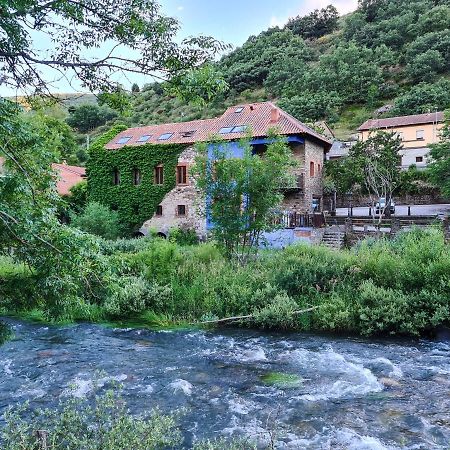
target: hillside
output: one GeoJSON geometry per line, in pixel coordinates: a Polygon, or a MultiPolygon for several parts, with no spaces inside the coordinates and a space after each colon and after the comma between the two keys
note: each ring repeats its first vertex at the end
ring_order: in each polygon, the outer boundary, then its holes
{"type": "Polygon", "coordinates": [[[309,122],[325,119],[331,124],[339,138],[347,139],[363,121],[375,115],[378,108],[389,104],[391,109],[383,115],[403,115],[450,108],[450,0],[361,0],[358,10],[344,17],[339,17],[334,7],[330,6],[307,16],[294,18],[283,28],[271,28],[256,36],[251,36],[244,45],[225,56],[217,63],[229,86],[229,92],[205,107],[196,107],[165,95],[163,86],[156,83],[144,86],[140,92],[134,92],[132,99],[132,112],[126,117],[117,117],[95,132],[100,132],[114,122],[121,121],[131,126],[212,117],[223,112],[226,107],[236,103],[259,101],[270,99],[277,101],[280,106],[302,121],[309,122]]]}

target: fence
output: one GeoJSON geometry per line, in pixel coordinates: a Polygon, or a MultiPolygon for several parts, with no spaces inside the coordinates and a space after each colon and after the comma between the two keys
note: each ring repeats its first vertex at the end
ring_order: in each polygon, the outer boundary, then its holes
{"type": "Polygon", "coordinates": [[[275,220],[275,224],[284,227],[282,228],[290,229],[302,227],[312,227],[317,228],[321,227],[325,225],[325,219],[323,213],[309,214],[303,214],[292,211],[285,211],[278,216],[275,220]]]}

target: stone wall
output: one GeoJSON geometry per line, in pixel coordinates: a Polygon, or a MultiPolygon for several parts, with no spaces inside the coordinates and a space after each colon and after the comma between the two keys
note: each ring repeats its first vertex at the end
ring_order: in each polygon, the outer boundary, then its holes
{"type": "Polygon", "coordinates": [[[201,238],[205,237],[206,233],[206,223],[204,207],[200,191],[195,186],[195,180],[190,172],[195,160],[195,150],[192,146],[183,151],[178,159],[178,164],[185,164],[187,167],[187,185],[178,185],[166,194],[160,205],[162,208],[162,215],[158,216],[156,214],[149,220],[144,223],[140,231],[144,234],[148,234],[150,230],[167,236],[170,228],[194,229],[201,238]],[[186,214],[182,216],[178,215],[178,205],[184,205],[186,208],[186,214]]]}
{"type": "MultiPolygon", "coordinates": [[[[195,156],[195,150],[192,146],[182,152],[178,160],[178,164],[186,164],[188,172],[188,185],[178,185],[166,194],[160,205],[162,209],[162,215],[158,216],[156,214],[150,219],[144,223],[140,231],[147,235],[150,230],[167,235],[171,228],[179,228],[194,229],[200,237],[204,238],[206,234],[206,218],[204,202],[199,191],[195,186],[195,182],[190,173],[189,169],[194,164],[195,156]],[[180,217],[177,213],[178,205],[186,205],[186,215],[180,217]]],[[[323,147],[307,139],[304,144],[296,144],[292,146],[293,155],[299,164],[293,169],[295,176],[304,175],[304,189],[299,191],[286,192],[282,207],[286,210],[295,211],[299,213],[311,213],[313,197],[322,199],[322,172],[324,160],[324,151],[323,147]],[[310,172],[310,161],[314,162],[314,177],[310,172]]]]}
{"type": "MultiPolygon", "coordinates": [[[[296,192],[294,191],[286,193],[282,206],[283,209],[297,212],[302,214],[307,213],[312,213],[312,202],[314,198],[322,199],[323,193],[322,173],[324,161],[324,148],[316,143],[306,139],[304,145],[298,143],[292,147],[294,157],[297,161],[298,165],[294,170],[295,175],[304,174],[304,190],[296,192]],[[311,162],[314,163],[314,176],[311,176],[310,166],[311,162]]],[[[321,199],[320,206],[322,209],[322,201],[321,199]]]]}

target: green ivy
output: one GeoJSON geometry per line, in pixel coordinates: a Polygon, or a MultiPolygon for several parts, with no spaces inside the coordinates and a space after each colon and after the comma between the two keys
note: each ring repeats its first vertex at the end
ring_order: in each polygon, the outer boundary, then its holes
{"type": "Polygon", "coordinates": [[[165,195],[176,186],[176,167],[179,156],[186,146],[182,144],[146,144],[138,146],[125,146],[117,150],[107,150],[104,146],[120,132],[127,128],[123,124],[113,128],[98,139],[91,147],[89,160],[87,164],[88,186],[89,201],[98,202],[118,211],[121,224],[126,231],[132,231],[152,217],[165,195]],[[154,167],[159,164],[164,164],[164,185],[154,185],[154,167]],[[141,182],[138,186],[133,184],[133,169],[139,169],[141,173],[141,182]],[[120,171],[120,184],[115,186],[112,179],[115,168],[120,171]]]}

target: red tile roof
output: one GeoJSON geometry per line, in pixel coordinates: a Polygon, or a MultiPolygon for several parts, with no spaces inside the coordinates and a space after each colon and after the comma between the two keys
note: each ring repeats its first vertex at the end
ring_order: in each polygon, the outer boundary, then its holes
{"type": "Polygon", "coordinates": [[[70,188],[79,183],[86,177],[86,172],[84,167],[74,166],[69,165],[65,164],[60,164],[54,163],[51,168],[56,172],[58,176],[57,183],[57,188],[58,194],[63,195],[70,195],[70,188]]]}
{"type": "Polygon", "coordinates": [[[216,118],[186,122],[167,124],[153,125],[135,128],[130,128],[120,133],[104,147],[108,149],[117,149],[127,145],[142,145],[146,143],[182,143],[191,144],[202,141],[207,141],[217,134],[226,140],[235,140],[245,136],[246,132],[220,134],[219,132],[222,128],[234,126],[246,126],[251,128],[253,137],[266,137],[271,128],[275,128],[282,135],[306,135],[314,138],[324,143],[327,150],[331,147],[331,142],[326,138],[288,114],[271,102],[257,103],[233,106],[227,109],[222,116],[216,118]],[[167,133],[174,133],[168,140],[158,140],[160,136],[167,133]],[[131,139],[125,144],[117,144],[118,140],[127,137],[131,139]],[[137,142],[140,137],[150,135],[149,139],[144,142],[137,142]]]}
{"type": "MultiPolygon", "coordinates": [[[[69,191],[71,187],[77,184],[85,179],[86,175],[86,171],[84,167],[74,166],[68,165],[64,163],[63,164],[53,163],[52,168],[57,174],[57,190],[59,195],[68,195],[71,193],[69,191]]],[[[2,167],[6,158],[0,157],[0,174],[2,171],[2,167]]]]}
{"type": "Polygon", "coordinates": [[[359,127],[357,131],[364,131],[372,129],[376,129],[389,128],[414,125],[443,122],[444,120],[444,112],[436,112],[430,113],[416,115],[412,115],[396,117],[381,119],[372,119],[368,120],[359,127]]]}

